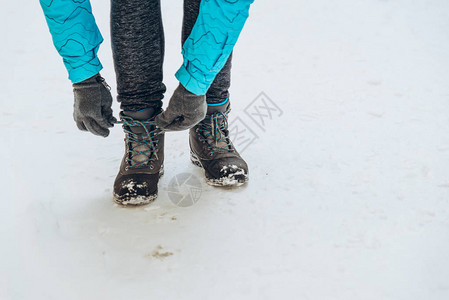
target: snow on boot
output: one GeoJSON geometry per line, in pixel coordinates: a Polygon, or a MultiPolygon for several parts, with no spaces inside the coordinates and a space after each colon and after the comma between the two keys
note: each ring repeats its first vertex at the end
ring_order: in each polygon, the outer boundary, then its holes
{"type": "Polygon", "coordinates": [[[208,106],[208,110],[205,119],[191,129],[189,133],[189,140],[191,152],[191,161],[196,165],[203,168],[205,171],[206,182],[211,185],[218,186],[236,186],[241,185],[248,181],[248,167],[245,161],[241,157],[234,147],[229,137],[228,125],[227,118],[230,111],[230,103],[228,102],[218,106],[208,106]]]}
{"type": "Polygon", "coordinates": [[[145,110],[137,112],[121,112],[120,117],[125,134],[125,153],[121,163],[120,169],[114,183],[114,200],[121,205],[144,205],[152,202],[157,198],[159,177],[163,175],[164,145],[164,134],[154,125],[154,118],[160,111],[155,112],[154,108],[149,108],[145,110]]]}

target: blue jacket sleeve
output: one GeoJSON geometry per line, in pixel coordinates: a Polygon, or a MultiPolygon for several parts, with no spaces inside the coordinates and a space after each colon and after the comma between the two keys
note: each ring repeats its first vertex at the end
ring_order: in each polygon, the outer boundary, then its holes
{"type": "Polygon", "coordinates": [[[45,16],[53,41],[54,45],[62,58],[69,75],[69,79],[74,83],[79,82],[91,77],[99,72],[103,68],[97,56],[97,52],[101,43],[103,42],[103,38],[96,24],[92,11],[91,5],[89,0],[40,0],[40,4],[44,12],[45,16]]]}
{"type": "Polygon", "coordinates": [[[255,0],[201,0],[199,14],[191,33],[183,45],[182,52],[184,59],[183,64],[177,72],[175,76],[184,87],[191,92],[198,95],[202,95],[206,93],[216,76],[221,71],[233,49],[243,27],[248,17],[250,6],[255,0]]]}

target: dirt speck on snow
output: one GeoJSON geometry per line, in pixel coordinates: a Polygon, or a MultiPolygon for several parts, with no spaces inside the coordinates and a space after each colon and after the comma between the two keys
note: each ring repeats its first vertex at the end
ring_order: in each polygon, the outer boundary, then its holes
{"type": "Polygon", "coordinates": [[[156,258],[161,260],[169,256],[172,256],[173,254],[173,252],[167,251],[162,251],[163,249],[164,248],[160,245],[158,245],[155,250],[152,251],[154,252],[144,255],[147,257],[151,257],[156,258]]]}

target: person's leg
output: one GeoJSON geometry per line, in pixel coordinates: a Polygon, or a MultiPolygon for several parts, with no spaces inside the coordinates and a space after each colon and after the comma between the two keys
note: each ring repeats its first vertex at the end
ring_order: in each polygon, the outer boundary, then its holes
{"type": "Polygon", "coordinates": [[[158,181],[163,172],[164,150],[164,134],[154,125],[154,118],[161,110],[163,95],[166,90],[163,80],[164,39],[160,4],[160,0],[111,0],[111,32],[112,48],[117,81],[118,100],[121,104],[120,118],[125,134],[125,152],[113,187],[114,200],[118,203],[124,205],[141,205],[150,203],[155,200],[158,194],[158,181]]]}
{"type": "Polygon", "coordinates": [[[160,0],[111,0],[111,39],[113,56],[117,82],[117,99],[121,104],[121,108],[126,111],[137,111],[151,107],[160,108],[162,104],[163,95],[166,90],[163,80],[164,38],[160,4],[160,0]]]}
{"type": "MultiPolygon", "coordinates": [[[[208,90],[206,94],[206,99],[208,104],[215,104],[224,102],[225,100],[229,98],[229,90],[231,82],[231,70],[232,52],[224,66],[221,70],[216,76],[212,84],[208,90]]],[[[201,0],[184,0],[184,11],[182,31],[182,45],[184,43],[190,34],[195,23],[198,17],[201,0]]]]}
{"type": "MultiPolygon", "coordinates": [[[[239,154],[233,145],[229,137],[228,122],[228,115],[230,111],[229,89],[231,80],[231,71],[232,51],[223,67],[215,77],[206,94],[206,98],[208,106],[206,118],[189,130],[189,141],[191,152],[191,159],[194,164],[204,169],[205,173],[206,182],[211,185],[218,186],[234,186],[243,184],[248,181],[248,166],[239,154]]],[[[184,14],[182,36],[182,45],[188,39],[200,12],[200,8],[201,0],[184,0],[184,14]]]]}

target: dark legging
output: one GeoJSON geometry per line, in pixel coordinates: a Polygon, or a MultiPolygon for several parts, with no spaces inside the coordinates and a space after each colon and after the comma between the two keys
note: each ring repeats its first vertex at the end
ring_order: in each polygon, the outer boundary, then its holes
{"type": "MultiPolygon", "coordinates": [[[[163,82],[164,36],[161,13],[160,0],[111,0],[111,35],[112,49],[117,82],[117,99],[121,104],[121,109],[129,111],[136,111],[151,107],[158,108],[162,106],[162,101],[166,88],[163,82]]],[[[215,78],[206,95],[206,99],[209,104],[222,102],[229,97],[231,62],[232,54],[222,69],[215,78]]],[[[184,0],[184,13],[182,31],[182,44],[188,38],[198,16],[201,0],[184,0]]]]}

